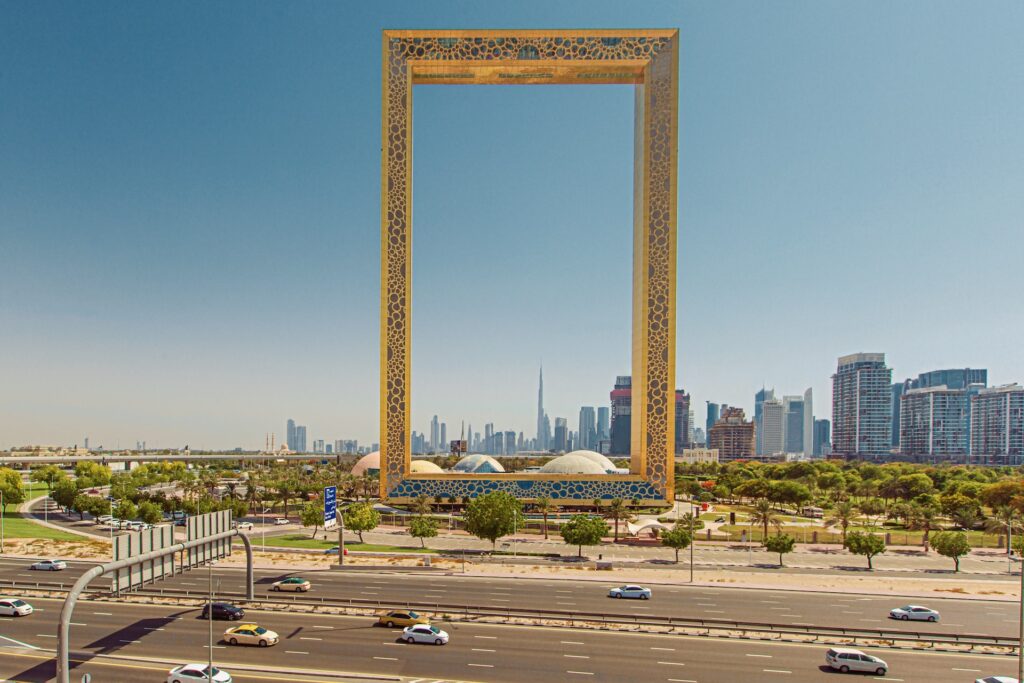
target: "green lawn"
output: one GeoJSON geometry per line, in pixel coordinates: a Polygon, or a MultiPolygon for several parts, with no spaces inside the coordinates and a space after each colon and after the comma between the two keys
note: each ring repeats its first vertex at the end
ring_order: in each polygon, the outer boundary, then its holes
{"type": "MultiPolygon", "coordinates": [[[[313,539],[309,536],[304,534],[288,534],[280,536],[268,537],[267,542],[268,546],[324,550],[337,546],[336,540],[326,541],[318,539],[313,539]]],[[[428,548],[395,546],[359,543],[346,540],[345,547],[350,551],[384,552],[393,553],[425,553],[436,552],[428,548]]],[[[250,535],[254,548],[260,548],[260,540],[258,536],[250,535]]]]}
{"type": "Polygon", "coordinates": [[[80,541],[85,539],[81,536],[50,528],[31,520],[23,518],[17,513],[8,513],[3,520],[4,538],[22,538],[45,539],[63,541],[80,541]]]}

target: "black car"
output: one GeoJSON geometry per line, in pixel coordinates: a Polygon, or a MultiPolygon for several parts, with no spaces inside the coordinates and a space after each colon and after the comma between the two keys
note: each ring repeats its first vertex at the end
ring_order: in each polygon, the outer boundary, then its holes
{"type": "MultiPolygon", "coordinates": [[[[245,613],[243,609],[227,603],[214,602],[213,605],[213,618],[216,620],[239,620],[243,618],[245,613]]],[[[205,604],[202,609],[201,618],[205,619],[208,618],[209,604],[205,604]]]]}

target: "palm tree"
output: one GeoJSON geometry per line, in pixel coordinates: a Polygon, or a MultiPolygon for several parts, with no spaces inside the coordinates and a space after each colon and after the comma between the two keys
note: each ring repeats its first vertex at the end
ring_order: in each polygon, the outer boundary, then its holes
{"type": "Polygon", "coordinates": [[[293,496],[293,482],[287,478],[283,478],[272,483],[272,486],[276,491],[278,499],[283,503],[284,511],[284,516],[286,517],[288,513],[288,505],[290,500],[293,496]]]}
{"type": "Polygon", "coordinates": [[[763,530],[762,543],[768,536],[768,527],[771,525],[781,530],[781,522],[771,502],[765,498],[761,498],[754,503],[753,510],[750,518],[752,524],[756,524],[761,526],[763,530]]]}
{"type": "Polygon", "coordinates": [[[414,499],[412,507],[413,511],[416,515],[422,516],[432,513],[432,507],[426,495],[421,495],[414,499]]]}
{"type": "Polygon", "coordinates": [[[552,505],[550,498],[541,496],[537,499],[535,506],[536,510],[542,514],[543,522],[543,530],[545,540],[549,539],[548,530],[548,515],[556,510],[556,506],[552,505]]]}
{"type": "Polygon", "coordinates": [[[910,529],[924,530],[923,539],[923,545],[926,553],[929,549],[929,535],[931,530],[937,526],[936,524],[939,512],[936,508],[929,506],[913,505],[910,521],[910,529]]]}
{"type": "Polygon", "coordinates": [[[993,513],[993,517],[985,522],[985,530],[990,533],[994,533],[1005,534],[1006,539],[1007,555],[1012,554],[1011,543],[1011,534],[1014,529],[1019,529],[1021,525],[1021,518],[1019,513],[1014,507],[1007,505],[1003,505],[996,508],[993,513]]]}
{"type": "Polygon", "coordinates": [[[631,517],[624,501],[620,498],[615,498],[610,501],[606,515],[614,520],[615,525],[614,530],[614,537],[613,542],[617,542],[618,538],[619,524],[620,520],[628,521],[631,517]]]}
{"type": "Polygon", "coordinates": [[[842,501],[834,506],[832,510],[832,516],[825,521],[826,525],[833,525],[837,524],[841,527],[842,533],[842,542],[845,547],[847,531],[851,523],[854,519],[857,513],[857,508],[851,501],[842,501]]]}

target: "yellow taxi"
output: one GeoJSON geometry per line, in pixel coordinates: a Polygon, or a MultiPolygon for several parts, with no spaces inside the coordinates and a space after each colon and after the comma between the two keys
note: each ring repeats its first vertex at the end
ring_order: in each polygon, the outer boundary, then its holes
{"type": "Polygon", "coordinates": [[[255,624],[243,624],[227,629],[224,634],[223,640],[231,645],[255,645],[261,647],[267,647],[278,643],[279,637],[277,633],[255,624]]]}
{"type": "Polygon", "coordinates": [[[381,613],[378,618],[378,624],[391,628],[398,626],[405,627],[418,625],[420,624],[429,625],[430,621],[428,617],[409,610],[394,610],[381,613]]]}

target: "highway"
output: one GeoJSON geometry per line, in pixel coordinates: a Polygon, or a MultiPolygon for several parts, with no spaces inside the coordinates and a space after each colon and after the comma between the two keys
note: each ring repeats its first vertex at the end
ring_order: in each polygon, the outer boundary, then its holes
{"type": "MultiPolygon", "coordinates": [[[[440,625],[452,635],[449,646],[409,645],[396,641],[399,630],[375,627],[369,618],[249,611],[249,618],[279,633],[283,642],[268,649],[215,646],[215,662],[230,671],[233,665],[295,669],[298,680],[316,680],[315,671],[338,671],[393,675],[425,680],[509,682],[586,681],[664,681],[668,683],[733,683],[743,681],[817,682],[829,675],[822,665],[825,646],[553,628],[454,623],[440,625]]],[[[72,629],[72,652],[163,659],[173,654],[183,660],[204,661],[207,655],[207,622],[197,618],[198,609],[192,608],[89,602],[79,603],[72,629]]],[[[959,655],[874,649],[870,651],[889,662],[889,681],[959,682],[1011,670],[1015,660],[1006,656],[959,655]]],[[[3,645],[53,648],[60,600],[30,599],[40,611],[23,619],[0,618],[3,645]]],[[[0,656],[0,676],[12,681],[48,681],[54,673],[51,660],[26,656],[0,656]]],[[[96,680],[138,681],[159,679],[158,674],[122,668],[114,678],[100,676],[104,669],[86,657],[73,673],[74,680],[90,671],[96,680]]],[[[257,671],[238,680],[268,678],[257,671]]],[[[227,622],[215,622],[215,633],[223,633],[227,622]]]]}
{"type": "MultiPolygon", "coordinates": [[[[758,622],[800,626],[838,627],[952,634],[970,634],[1012,637],[1017,633],[1017,606],[1015,602],[948,598],[911,598],[718,587],[689,586],[685,584],[651,586],[655,597],[650,601],[608,599],[606,590],[616,584],[612,575],[606,582],[557,579],[514,579],[435,574],[396,574],[330,570],[291,572],[279,570],[255,570],[255,597],[267,597],[271,582],[290,575],[300,575],[313,582],[313,589],[301,598],[329,597],[379,601],[384,606],[408,605],[425,609],[432,605],[463,605],[496,608],[572,611],[634,616],[666,616],[758,622]],[[940,623],[894,621],[887,617],[889,609],[907,604],[925,604],[943,614],[940,623]]],[[[34,581],[70,583],[91,564],[72,561],[66,572],[28,572],[28,560],[4,559],[0,561],[0,581],[34,581]]],[[[208,583],[205,569],[165,580],[153,588],[174,588],[204,593],[208,583]]],[[[218,592],[243,594],[244,571],[237,569],[215,569],[218,592]]],[[[92,584],[98,589],[109,589],[109,578],[92,584]]]]}

